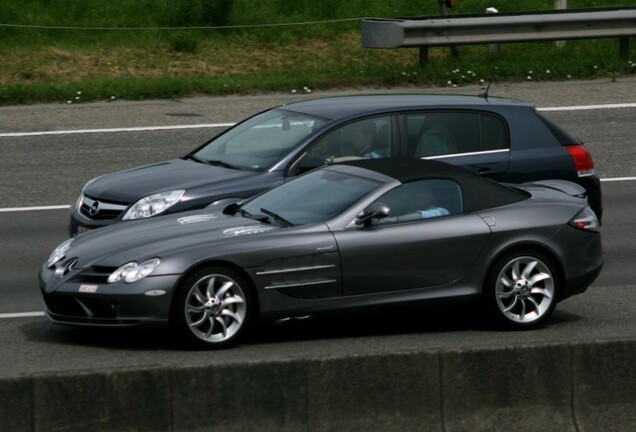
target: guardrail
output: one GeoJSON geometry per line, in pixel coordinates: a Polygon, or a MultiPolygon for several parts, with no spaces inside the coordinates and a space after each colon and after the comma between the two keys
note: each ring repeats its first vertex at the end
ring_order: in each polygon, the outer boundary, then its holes
{"type": "Polygon", "coordinates": [[[619,7],[617,8],[543,11],[435,17],[381,19],[362,19],[362,46],[366,48],[387,48],[420,47],[420,64],[426,64],[429,47],[521,42],[570,40],[619,37],[619,55],[626,59],[629,49],[629,36],[636,36],[636,7],[619,7]]]}

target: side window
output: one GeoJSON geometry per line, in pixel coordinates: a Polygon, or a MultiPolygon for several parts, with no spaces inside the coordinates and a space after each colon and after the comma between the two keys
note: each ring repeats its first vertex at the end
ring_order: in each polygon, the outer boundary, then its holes
{"type": "Polygon", "coordinates": [[[508,148],[508,137],[506,125],[503,120],[496,116],[485,114],[480,114],[481,128],[481,148],[483,151],[504,149],[508,148]]]}
{"type": "Polygon", "coordinates": [[[427,179],[404,184],[390,191],[377,200],[390,208],[389,216],[375,222],[379,225],[415,221],[463,213],[463,199],[460,186],[456,182],[446,179],[427,179]]]}
{"type": "Polygon", "coordinates": [[[503,120],[493,115],[476,112],[445,111],[443,112],[431,112],[410,114],[406,116],[406,123],[408,143],[408,155],[421,158],[503,149],[508,147],[507,131],[503,120]]]}
{"type": "Polygon", "coordinates": [[[359,158],[374,158],[391,157],[392,141],[391,118],[386,116],[355,121],[328,133],[317,140],[308,151],[308,157],[320,157],[326,160],[336,162],[359,158]]]}

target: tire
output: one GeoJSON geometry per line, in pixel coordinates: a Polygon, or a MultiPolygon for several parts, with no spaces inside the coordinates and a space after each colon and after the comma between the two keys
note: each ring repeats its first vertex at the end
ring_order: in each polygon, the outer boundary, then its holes
{"type": "Polygon", "coordinates": [[[510,329],[527,329],[536,328],[548,319],[555,309],[560,291],[560,283],[556,267],[550,258],[539,252],[526,250],[513,252],[504,256],[495,263],[491,269],[485,283],[483,297],[483,306],[489,318],[499,326],[510,329]]]}
{"type": "Polygon", "coordinates": [[[180,342],[184,342],[189,346],[206,349],[220,349],[235,345],[244,337],[248,330],[257,306],[251,287],[243,277],[228,269],[220,267],[213,267],[198,271],[189,276],[181,283],[176,295],[171,318],[171,323],[180,342]]]}

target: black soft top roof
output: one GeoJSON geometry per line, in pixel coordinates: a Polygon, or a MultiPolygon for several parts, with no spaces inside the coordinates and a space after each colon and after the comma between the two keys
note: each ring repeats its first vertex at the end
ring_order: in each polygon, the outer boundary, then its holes
{"type": "Polygon", "coordinates": [[[407,183],[419,180],[445,178],[457,182],[462,189],[464,204],[464,212],[468,213],[511,204],[526,199],[530,196],[527,192],[507,187],[472,172],[464,168],[438,161],[412,158],[413,159],[402,159],[382,158],[380,159],[364,159],[342,162],[337,165],[349,165],[373,171],[393,178],[403,183],[407,183]]]}

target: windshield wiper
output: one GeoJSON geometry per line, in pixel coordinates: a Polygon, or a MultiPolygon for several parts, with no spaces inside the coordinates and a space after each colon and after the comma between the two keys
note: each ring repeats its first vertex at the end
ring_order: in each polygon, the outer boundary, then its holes
{"type": "Polygon", "coordinates": [[[219,160],[210,160],[205,163],[208,163],[209,165],[220,166],[225,168],[234,169],[241,169],[236,166],[219,160]]]}
{"type": "Polygon", "coordinates": [[[280,224],[284,227],[291,227],[295,226],[292,223],[281,216],[271,211],[264,208],[259,209],[262,213],[271,217],[280,224]]]}
{"type": "Polygon", "coordinates": [[[242,217],[251,219],[264,223],[270,223],[269,220],[268,215],[264,214],[252,214],[239,206],[235,204],[235,205],[232,206],[236,206],[231,210],[235,213],[232,214],[240,214],[242,217]]]}
{"type": "Polygon", "coordinates": [[[239,208],[238,206],[237,211],[242,217],[249,218],[253,218],[253,215],[247,211],[243,209],[240,206],[239,208]]]}
{"type": "Polygon", "coordinates": [[[209,164],[210,163],[206,160],[193,155],[188,155],[183,158],[184,159],[189,159],[199,163],[205,164],[209,164]]]}
{"type": "Polygon", "coordinates": [[[204,164],[216,166],[219,166],[231,169],[239,169],[237,166],[230,164],[220,160],[207,160],[194,155],[189,155],[185,157],[184,158],[184,159],[188,159],[204,164]]]}

